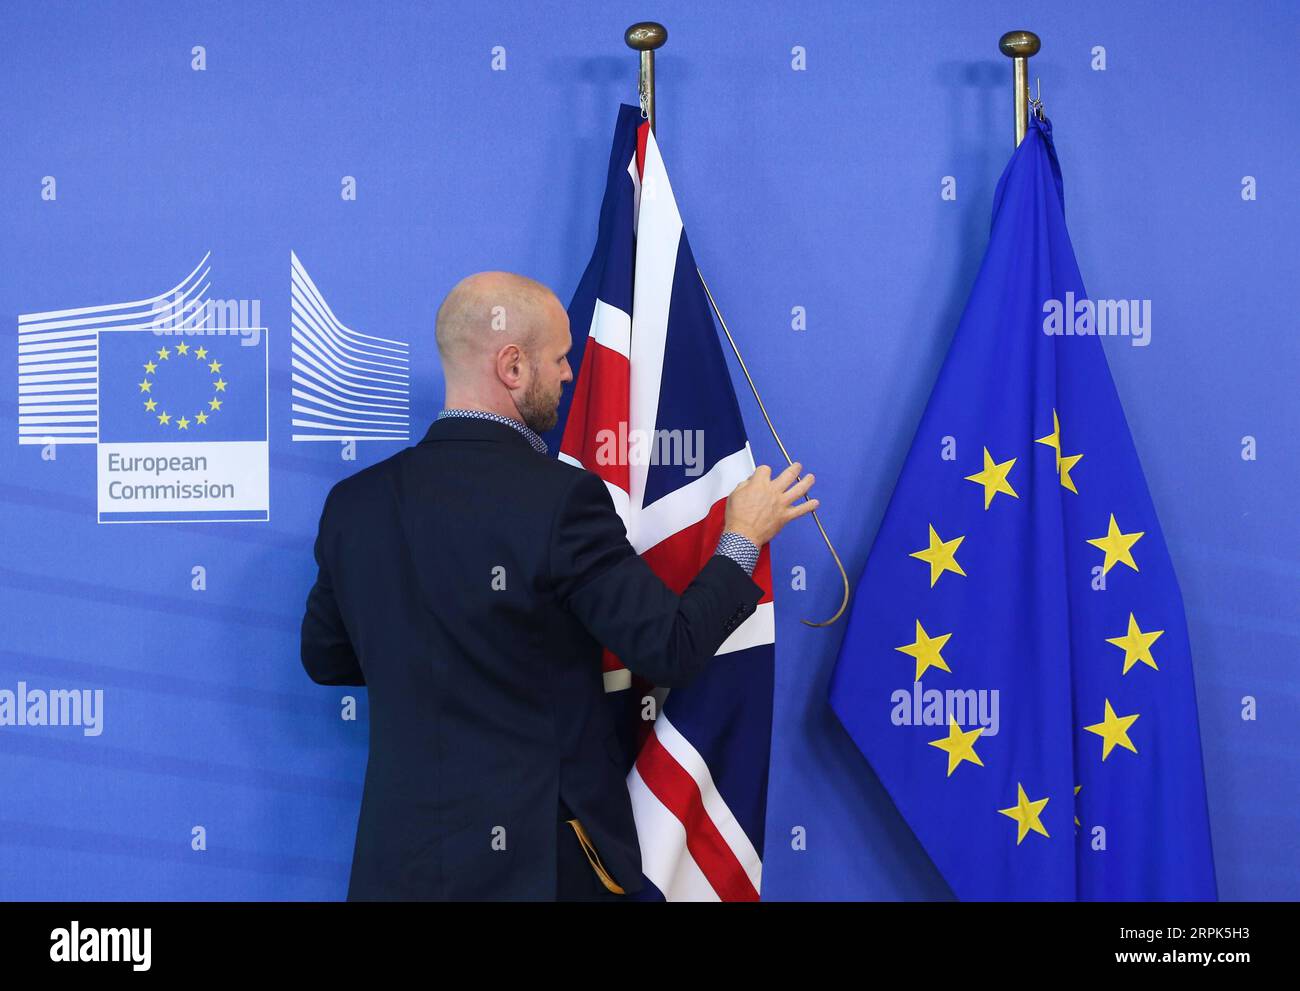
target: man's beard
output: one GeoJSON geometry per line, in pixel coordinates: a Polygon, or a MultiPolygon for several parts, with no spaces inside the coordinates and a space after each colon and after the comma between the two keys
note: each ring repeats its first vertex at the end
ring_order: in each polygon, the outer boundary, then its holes
{"type": "Polygon", "coordinates": [[[548,395],[542,390],[536,367],[530,365],[531,381],[523,396],[518,408],[523,422],[536,433],[544,433],[555,427],[558,421],[558,409],[561,389],[553,395],[548,395]]]}

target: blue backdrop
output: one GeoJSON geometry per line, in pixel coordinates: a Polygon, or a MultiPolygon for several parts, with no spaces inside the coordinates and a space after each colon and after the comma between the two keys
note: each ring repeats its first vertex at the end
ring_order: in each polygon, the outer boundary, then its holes
{"type": "MultiPolygon", "coordinates": [[[[16,356],[21,315],[149,299],[180,283],[210,251],[210,298],[259,301],[269,375],[263,392],[269,445],[269,522],[97,523],[94,446],[19,444],[19,362],[0,380],[3,639],[0,643],[0,691],[103,690],[100,733],[75,726],[0,726],[0,898],[337,899],[345,893],[367,744],[365,692],[314,686],[298,664],[298,622],[314,572],[310,550],[323,497],[333,481],[401,448],[401,440],[361,441],[351,462],[336,443],[292,440],[290,251],[342,325],[410,345],[410,442],[420,438],[443,398],[432,328],[435,305],[461,275],[492,267],[541,278],[567,302],[590,252],[617,103],[635,98],[635,59],[620,37],[634,19],[662,19],[671,35],[658,60],[658,135],[695,252],[791,452],[817,474],[823,520],[856,579],[984,249],[993,186],[1012,149],[1008,61],[995,48],[1002,31],[1025,26],[1044,38],[1034,60],[1065,175],[1067,217],[1085,283],[1096,297],[1151,300],[1150,344],[1104,343],[1181,584],[1190,625],[1220,894],[1227,899],[1300,897],[1300,744],[1296,383],[1297,119],[1294,54],[1300,10],[1280,3],[1088,3],[522,4],[7,4],[0,14],[0,304],[16,356]]],[[[842,627],[807,629],[838,606],[839,577],[810,520],[777,539],[777,691],[763,895],[783,899],[910,899],[951,897],[825,702],[842,627]],[[807,591],[789,588],[794,568],[808,569],[807,591]]],[[[781,458],[732,363],[759,462],[781,458]]]]}

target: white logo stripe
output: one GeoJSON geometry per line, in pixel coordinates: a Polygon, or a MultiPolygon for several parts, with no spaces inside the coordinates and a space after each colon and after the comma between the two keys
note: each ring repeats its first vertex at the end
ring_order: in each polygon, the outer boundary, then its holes
{"type": "Polygon", "coordinates": [[[293,441],[344,440],[409,440],[409,344],[352,330],[338,320],[296,255],[291,250],[291,381],[297,388],[291,388],[291,411],[311,418],[292,418],[291,425],[309,431],[292,435],[293,441]]]}
{"type": "Polygon", "coordinates": [[[98,379],[99,333],[192,326],[206,321],[210,251],[181,282],[166,292],[142,300],[20,314],[18,318],[18,364],[19,444],[72,443],[96,443],[98,439],[98,379]]]}

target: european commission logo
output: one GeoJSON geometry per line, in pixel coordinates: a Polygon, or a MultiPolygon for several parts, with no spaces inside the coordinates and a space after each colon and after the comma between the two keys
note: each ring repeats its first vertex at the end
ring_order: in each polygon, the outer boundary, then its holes
{"type": "Polygon", "coordinates": [[[295,253],[291,252],[292,441],[310,441],[409,440],[410,386],[409,343],[359,332],[341,323],[295,253]]]}
{"type": "Polygon", "coordinates": [[[95,444],[97,452],[97,510],[100,523],[263,521],[269,520],[268,355],[258,302],[217,300],[208,297],[209,253],[179,285],[159,296],[125,303],[25,314],[19,316],[19,444],[95,444]]]}

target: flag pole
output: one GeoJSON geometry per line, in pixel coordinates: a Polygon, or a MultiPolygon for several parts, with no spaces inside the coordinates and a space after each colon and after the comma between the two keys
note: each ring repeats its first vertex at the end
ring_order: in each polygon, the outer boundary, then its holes
{"type": "MultiPolygon", "coordinates": [[[[639,93],[643,117],[648,120],[652,133],[655,129],[655,96],[654,51],[667,41],[667,32],[664,26],[656,22],[638,22],[627,29],[623,38],[627,45],[640,53],[639,93]]],[[[701,271],[697,267],[697,273],[712,309],[734,353],[742,371],[753,393],[766,423],[788,465],[794,464],[769,415],[737,345],[701,271]]],[[[840,573],[843,587],[843,596],[839,608],[832,617],[824,621],[800,620],[806,625],[816,627],[830,626],[842,616],[847,608],[851,593],[851,587],[845,568],[815,509],[811,514],[840,573]]]]}
{"type": "Polygon", "coordinates": [[[1013,59],[1013,96],[1015,119],[1015,143],[1017,147],[1023,139],[1027,130],[1029,113],[1028,60],[1040,50],[1040,38],[1031,31],[1018,30],[1005,33],[998,42],[1001,53],[1013,59]]]}
{"type": "Polygon", "coordinates": [[[624,39],[627,45],[640,53],[640,64],[638,86],[643,117],[649,121],[651,131],[655,131],[655,50],[663,46],[668,38],[666,28],[660,23],[649,21],[632,24],[625,32],[624,39]]]}

